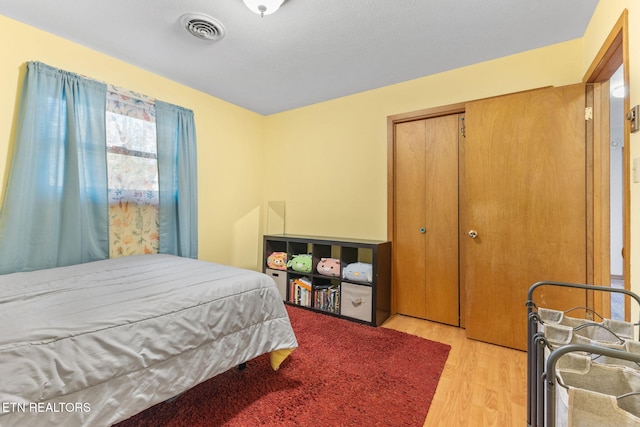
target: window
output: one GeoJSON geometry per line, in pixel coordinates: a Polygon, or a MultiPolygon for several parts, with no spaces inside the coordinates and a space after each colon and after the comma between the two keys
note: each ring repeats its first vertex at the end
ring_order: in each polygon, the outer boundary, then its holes
{"type": "Polygon", "coordinates": [[[121,90],[110,87],[107,96],[106,121],[107,171],[109,210],[109,222],[110,258],[128,255],[157,253],[159,249],[158,212],[159,212],[157,150],[155,112],[154,105],[139,95],[125,93],[121,90]]]}
{"type": "Polygon", "coordinates": [[[28,62],[24,78],[16,129],[16,136],[0,219],[0,274],[70,265],[118,256],[151,253],[160,253],[193,258],[198,256],[197,174],[196,132],[193,111],[159,100],[153,100],[111,87],[106,84],[38,62],[28,62]]]}

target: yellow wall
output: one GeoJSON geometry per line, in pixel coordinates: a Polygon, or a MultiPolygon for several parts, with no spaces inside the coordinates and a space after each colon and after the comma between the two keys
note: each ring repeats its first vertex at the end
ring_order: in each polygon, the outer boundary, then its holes
{"type": "Polygon", "coordinates": [[[265,145],[266,165],[265,200],[286,200],[286,232],[290,233],[376,239],[387,239],[387,116],[545,86],[579,83],[583,74],[582,39],[567,42],[442,73],[274,115],[267,117],[265,145]]]}
{"type": "Polygon", "coordinates": [[[262,201],[262,145],[264,129],[264,117],[104,55],[44,32],[0,16],[0,39],[3,45],[0,61],[0,151],[0,188],[4,189],[7,175],[8,156],[14,129],[16,107],[26,61],[35,60],[188,108],[194,111],[197,132],[199,199],[199,258],[255,269],[259,244],[260,222],[259,212],[262,201]]]}

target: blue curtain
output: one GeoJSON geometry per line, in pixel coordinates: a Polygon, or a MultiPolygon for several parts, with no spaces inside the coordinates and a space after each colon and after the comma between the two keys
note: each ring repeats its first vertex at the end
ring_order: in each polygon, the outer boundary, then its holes
{"type": "Polygon", "coordinates": [[[193,111],[156,100],[155,106],[156,116],[157,149],[159,178],[159,209],[160,253],[164,253],[193,258],[197,258],[198,253],[197,218],[197,176],[196,153],[196,138],[193,111]]]}
{"type": "Polygon", "coordinates": [[[26,67],[12,159],[0,219],[0,274],[81,263],[108,257],[108,223],[105,124],[106,85],[95,81],[36,62],[29,62],[26,67]]]}

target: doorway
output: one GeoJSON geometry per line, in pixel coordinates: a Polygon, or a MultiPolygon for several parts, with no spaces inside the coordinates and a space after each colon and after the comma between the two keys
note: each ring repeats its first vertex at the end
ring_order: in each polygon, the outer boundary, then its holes
{"type": "MultiPolygon", "coordinates": [[[[596,285],[607,286],[620,286],[629,291],[631,281],[629,255],[631,250],[630,227],[630,159],[628,147],[629,137],[629,122],[623,119],[630,106],[628,91],[629,83],[628,12],[625,8],[583,78],[583,83],[594,84],[594,118],[593,122],[594,148],[600,152],[601,163],[594,163],[593,191],[601,196],[593,207],[592,215],[595,220],[592,239],[593,265],[590,282],[596,285]],[[612,93],[617,89],[622,89],[621,98],[614,97],[612,93]]],[[[589,302],[597,312],[607,317],[630,319],[631,298],[624,298],[624,303],[607,292],[601,292],[592,296],[589,302]]]]}

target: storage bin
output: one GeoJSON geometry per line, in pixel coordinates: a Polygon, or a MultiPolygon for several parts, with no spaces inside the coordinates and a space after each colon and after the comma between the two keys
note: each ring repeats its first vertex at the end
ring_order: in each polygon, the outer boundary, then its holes
{"type": "Polygon", "coordinates": [[[597,364],[593,363],[589,356],[570,353],[559,359],[557,366],[558,382],[556,386],[556,426],[574,426],[597,427],[608,426],[623,427],[640,425],[640,402],[634,392],[640,391],[640,371],[626,367],[597,364]]]}
{"type": "Polygon", "coordinates": [[[265,271],[266,274],[273,278],[276,283],[282,297],[282,299],[286,301],[287,278],[286,271],[271,269],[267,268],[265,271]]]}
{"type": "Polygon", "coordinates": [[[634,335],[634,324],[630,322],[610,319],[604,319],[600,322],[571,317],[567,316],[564,312],[556,310],[542,308],[538,308],[538,312],[542,324],[555,324],[569,327],[577,329],[590,325],[596,325],[596,327],[588,329],[588,331],[578,334],[597,341],[611,341],[612,337],[611,331],[619,337],[633,339],[634,335]]]}
{"type": "Polygon", "coordinates": [[[372,316],[372,308],[374,305],[372,295],[372,287],[352,284],[347,282],[341,282],[341,315],[350,317],[367,322],[371,322],[372,316]]]}

